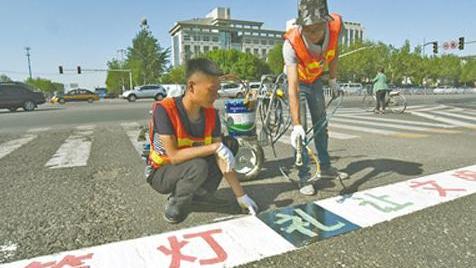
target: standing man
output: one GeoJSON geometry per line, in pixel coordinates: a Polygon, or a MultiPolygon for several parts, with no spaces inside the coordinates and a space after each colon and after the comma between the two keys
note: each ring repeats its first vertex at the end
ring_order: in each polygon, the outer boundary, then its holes
{"type": "MultiPolygon", "coordinates": [[[[337,79],[337,68],[338,64],[337,57],[339,36],[343,25],[341,16],[337,14],[329,14],[326,0],[301,0],[298,9],[297,27],[291,28],[285,35],[285,41],[283,47],[283,54],[289,86],[289,92],[290,110],[293,127],[291,135],[291,144],[294,149],[300,136],[304,142],[307,127],[306,102],[309,108],[313,125],[324,123],[326,116],[326,106],[321,78],[326,69],[329,73],[329,86],[333,95],[338,90],[337,79]]],[[[320,167],[319,178],[334,179],[339,176],[348,177],[345,173],[339,172],[336,168],[331,166],[328,150],[328,132],[326,124],[318,134],[314,135],[314,142],[318,155],[320,167]]],[[[307,150],[303,149],[303,165],[299,168],[300,192],[305,195],[314,195],[316,191],[310,179],[309,165],[309,158],[307,150]]]]}
{"type": "Polygon", "coordinates": [[[253,214],[257,213],[258,208],[254,201],[245,193],[233,169],[235,161],[234,154],[238,149],[237,142],[231,139],[221,140],[221,129],[218,111],[213,108],[213,104],[217,97],[217,91],[220,85],[219,78],[221,73],[215,63],[207,59],[199,58],[187,61],[185,74],[187,83],[184,96],[173,98],[167,98],[160,102],[156,102],[153,107],[153,117],[149,126],[150,132],[151,149],[148,161],[153,170],[147,178],[147,182],[157,191],[162,194],[170,194],[165,209],[164,218],[171,223],[177,223],[184,220],[192,203],[210,200],[217,206],[223,205],[223,200],[218,200],[213,196],[223,176],[230,186],[240,206],[253,214]]]}

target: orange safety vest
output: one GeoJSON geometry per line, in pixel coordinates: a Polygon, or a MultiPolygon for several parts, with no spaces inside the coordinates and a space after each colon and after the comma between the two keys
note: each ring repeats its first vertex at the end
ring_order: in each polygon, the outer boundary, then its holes
{"type": "Polygon", "coordinates": [[[165,165],[170,163],[168,156],[163,152],[158,151],[154,144],[155,116],[155,112],[158,105],[161,105],[165,110],[170,120],[175,133],[178,149],[181,149],[201,145],[208,145],[212,143],[212,134],[215,127],[216,116],[216,112],[214,108],[205,108],[205,128],[203,137],[193,137],[188,134],[184,126],[177,108],[176,103],[174,98],[165,98],[164,100],[156,102],[155,101],[152,107],[153,114],[148,124],[149,130],[150,146],[150,150],[148,158],[149,165],[151,165],[153,169],[157,169],[165,165]]]}
{"type": "Polygon", "coordinates": [[[327,49],[323,54],[324,58],[320,55],[314,55],[309,52],[303,39],[300,31],[298,27],[292,28],[284,35],[284,39],[289,40],[296,53],[296,57],[299,59],[298,70],[298,75],[299,81],[308,84],[314,83],[323,73],[326,66],[335,59],[338,46],[339,36],[342,26],[342,19],[340,15],[334,13],[330,15],[334,20],[328,22],[329,32],[329,41],[327,49]]]}

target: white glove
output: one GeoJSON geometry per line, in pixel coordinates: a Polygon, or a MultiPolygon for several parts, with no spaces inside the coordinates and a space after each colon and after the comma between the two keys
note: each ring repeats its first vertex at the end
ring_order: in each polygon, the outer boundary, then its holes
{"type": "Polygon", "coordinates": [[[304,141],[306,135],[303,127],[301,126],[303,125],[294,125],[293,128],[291,135],[291,144],[293,148],[296,148],[297,140],[300,135],[302,139],[300,140],[304,141]]]}
{"type": "Polygon", "coordinates": [[[254,201],[246,194],[242,196],[237,198],[237,201],[241,208],[244,209],[248,210],[248,211],[251,215],[255,216],[258,211],[258,207],[254,201]]]}
{"type": "Polygon", "coordinates": [[[226,172],[230,172],[235,166],[235,159],[230,149],[222,143],[221,143],[219,147],[216,152],[219,158],[223,159],[226,163],[226,172]]]}
{"type": "Polygon", "coordinates": [[[339,90],[339,86],[337,82],[337,80],[335,77],[334,79],[330,79],[329,82],[329,88],[331,92],[331,96],[336,96],[339,90]]]}

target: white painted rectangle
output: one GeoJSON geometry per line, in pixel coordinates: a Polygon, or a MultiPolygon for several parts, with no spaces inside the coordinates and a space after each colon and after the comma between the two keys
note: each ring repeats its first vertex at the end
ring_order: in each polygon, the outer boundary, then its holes
{"type": "MultiPolygon", "coordinates": [[[[145,143],[137,141],[138,136],[140,132],[140,126],[138,123],[134,122],[129,122],[131,123],[121,123],[122,128],[124,129],[132,144],[135,149],[138,153],[140,155],[142,155],[143,145],[145,143]]],[[[149,133],[146,133],[146,137],[147,137],[149,133]]]]}
{"type": "Polygon", "coordinates": [[[231,267],[294,250],[297,249],[256,217],[247,216],[243,218],[206,225],[191,228],[132,240],[118,242],[90,248],[67,252],[1,265],[2,268],[24,267],[34,262],[44,263],[54,261],[60,262],[66,255],[79,256],[89,254],[93,254],[90,258],[84,260],[83,265],[89,265],[89,267],[118,267],[131,268],[144,267],[148,268],[167,267],[179,267],[171,266],[172,256],[170,251],[171,247],[171,240],[181,244],[180,254],[190,256],[188,260],[179,260],[180,268],[205,266],[203,267],[231,267]],[[209,231],[209,235],[202,235],[209,231]]]}
{"type": "Polygon", "coordinates": [[[88,126],[87,128],[83,127],[76,129],[71,136],[69,136],[56,152],[53,156],[45,165],[47,168],[54,169],[65,168],[86,166],[89,158],[91,149],[92,141],[91,137],[93,133],[92,128],[88,126]]]}
{"type": "Polygon", "coordinates": [[[0,159],[1,159],[11,153],[17,149],[30,142],[38,136],[35,135],[27,134],[17,139],[11,140],[2,144],[0,144],[0,159]]]}
{"type": "Polygon", "coordinates": [[[355,193],[351,196],[343,197],[341,196],[315,202],[316,204],[360,226],[365,227],[370,226],[421,210],[441,203],[450,201],[460,197],[469,195],[476,192],[476,181],[471,181],[458,178],[453,176],[455,172],[464,170],[474,172],[473,176],[476,176],[476,166],[468,167],[405,181],[394,184],[371,189],[355,193]],[[444,189],[465,189],[465,191],[450,191],[446,192],[444,197],[437,192],[431,184],[413,188],[414,183],[425,183],[433,180],[436,184],[444,189]],[[395,207],[390,203],[379,201],[372,197],[384,197],[388,200],[398,205],[402,205],[402,209],[384,212],[373,206],[376,205],[383,209],[395,207]],[[373,201],[374,205],[362,203],[363,200],[373,201]]]}

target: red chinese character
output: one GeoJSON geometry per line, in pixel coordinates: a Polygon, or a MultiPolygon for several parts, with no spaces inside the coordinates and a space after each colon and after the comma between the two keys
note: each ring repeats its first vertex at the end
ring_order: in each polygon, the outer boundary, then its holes
{"type": "Polygon", "coordinates": [[[476,172],[467,170],[461,170],[463,171],[458,171],[453,174],[453,176],[466,180],[471,181],[476,181],[476,172]]]}
{"type": "Polygon", "coordinates": [[[72,255],[68,255],[64,257],[61,261],[57,263],[56,261],[48,262],[47,263],[33,262],[26,266],[25,268],[59,268],[68,267],[83,268],[87,268],[91,267],[87,265],[83,266],[83,260],[88,259],[92,259],[93,253],[92,253],[77,257],[72,255]]]}
{"type": "Polygon", "coordinates": [[[436,181],[432,180],[431,181],[423,182],[412,181],[411,184],[414,184],[409,187],[416,188],[425,185],[429,184],[434,187],[433,188],[425,187],[422,189],[429,190],[434,190],[438,191],[439,195],[442,197],[446,197],[446,192],[451,191],[467,191],[464,189],[457,189],[443,188],[436,183],[436,181]]]}
{"type": "MultiPolygon", "coordinates": [[[[210,247],[216,255],[214,258],[206,259],[200,259],[199,262],[202,265],[209,265],[224,262],[227,258],[227,254],[224,250],[212,236],[214,234],[221,233],[223,230],[217,229],[199,233],[191,234],[185,234],[183,239],[192,239],[197,237],[201,237],[210,247]]],[[[187,245],[190,241],[178,241],[177,237],[168,237],[170,248],[163,246],[158,247],[158,250],[167,255],[172,255],[172,259],[169,268],[179,268],[181,264],[181,261],[195,262],[197,259],[197,257],[185,255],[181,252],[182,248],[187,245]]]]}

